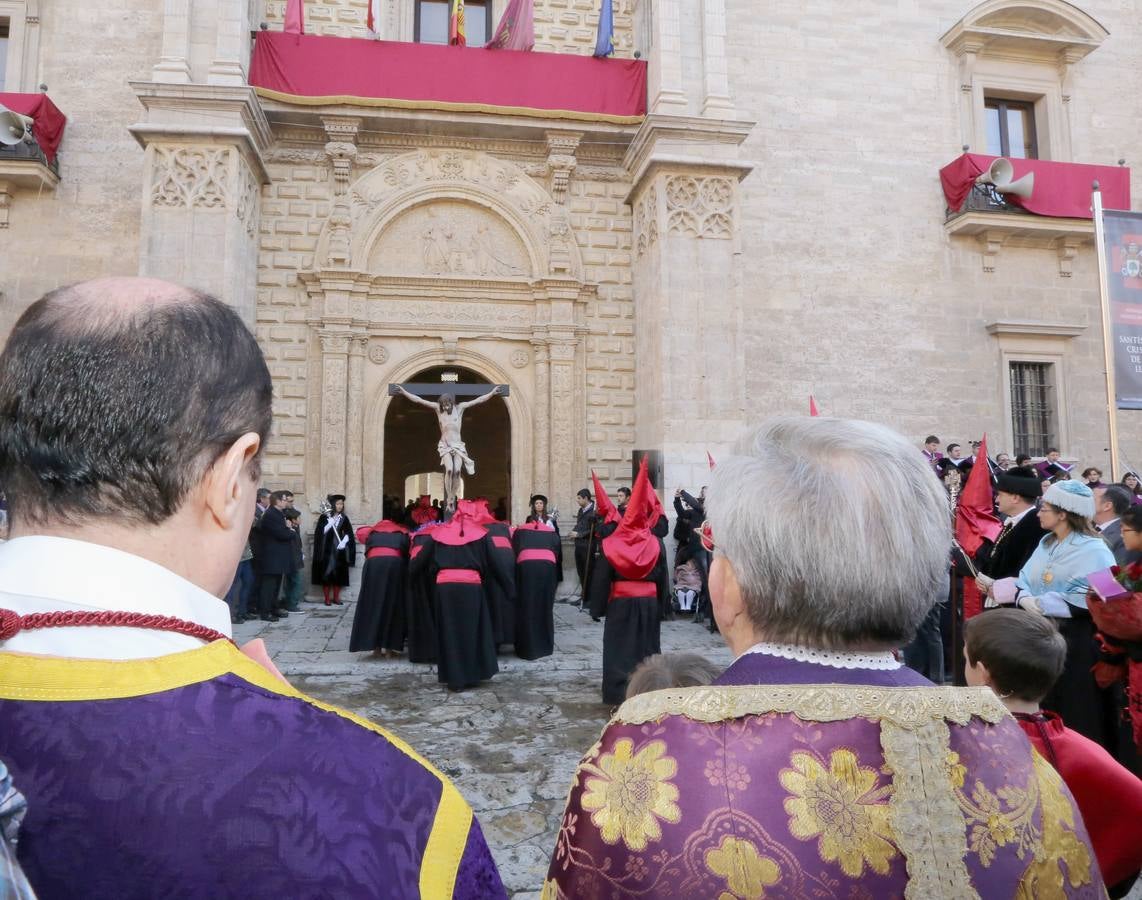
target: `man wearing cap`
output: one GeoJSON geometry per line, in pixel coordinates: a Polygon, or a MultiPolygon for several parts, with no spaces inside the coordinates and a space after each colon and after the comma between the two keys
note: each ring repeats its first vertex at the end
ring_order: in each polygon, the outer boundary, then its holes
{"type": "Polygon", "coordinates": [[[1025,467],[1017,467],[998,474],[996,500],[998,511],[1007,518],[994,544],[984,546],[977,554],[975,560],[979,573],[976,584],[986,597],[997,579],[1017,576],[1047,532],[1041,525],[1036,514],[1036,502],[1042,493],[1041,481],[1033,470],[1025,467]]]}

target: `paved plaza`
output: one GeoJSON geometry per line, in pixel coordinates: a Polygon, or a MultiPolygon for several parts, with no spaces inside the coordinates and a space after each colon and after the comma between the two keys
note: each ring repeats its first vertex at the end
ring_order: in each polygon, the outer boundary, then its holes
{"type": "MultiPolygon", "coordinates": [[[[262,636],[276,665],[294,685],[320,699],[344,707],[391,730],[451,777],[477,814],[512,898],[537,898],[545,874],[573,771],[581,755],[594,743],[610,712],[600,699],[603,627],[572,603],[556,603],[556,650],[554,656],[530,662],[502,653],[499,674],[478,689],[452,694],[437,682],[435,667],[347,651],[360,568],[352,570],[353,585],[343,593],[344,606],[329,608],[309,601],[280,623],[251,622],[234,628],[238,642],[262,636]]],[[[729,652],[720,638],[685,618],[662,624],[663,652],[687,650],[703,653],[719,664],[729,664],[729,652]]]]}

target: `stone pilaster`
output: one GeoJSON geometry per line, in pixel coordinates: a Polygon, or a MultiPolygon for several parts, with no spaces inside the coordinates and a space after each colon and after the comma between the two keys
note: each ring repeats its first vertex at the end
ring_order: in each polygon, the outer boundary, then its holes
{"type": "Polygon", "coordinates": [[[231,85],[245,84],[249,58],[249,34],[254,25],[249,19],[250,3],[246,0],[219,0],[212,17],[216,29],[214,55],[207,74],[207,81],[212,84],[231,85]]]}
{"type": "Polygon", "coordinates": [[[269,131],[252,89],[215,86],[138,83],[132,84],[146,110],[145,119],[130,128],[146,152],[142,198],[139,274],[164,278],[214,294],[238,309],[248,324],[254,324],[256,301],[256,281],[262,184],[268,181],[261,155],[270,140],[269,131]]]}
{"type": "Polygon", "coordinates": [[[648,63],[648,94],[650,111],[661,113],[678,113],[686,111],[687,101],[683,79],[683,61],[681,13],[682,0],[661,0],[653,7],[650,26],[652,30],[651,42],[652,50],[648,63]]]}
{"type": "Polygon", "coordinates": [[[703,116],[714,118],[733,118],[735,111],[730,97],[726,48],[726,19],[725,0],[702,0],[702,32],[703,92],[701,112],[703,116]]]}
{"type": "Polygon", "coordinates": [[[347,408],[350,412],[347,423],[346,452],[345,468],[346,472],[345,492],[352,509],[361,509],[363,499],[363,427],[365,355],[368,347],[368,335],[354,335],[350,341],[348,363],[348,383],[347,408]]]}
{"type": "Polygon", "coordinates": [[[327,329],[319,332],[322,358],[322,388],[320,426],[321,442],[321,493],[345,492],[346,482],[347,417],[348,413],[347,398],[349,374],[349,349],[352,336],[348,333],[327,329]]]}
{"type": "Polygon", "coordinates": [[[532,340],[535,351],[535,373],[536,407],[534,411],[534,458],[532,491],[549,491],[551,446],[550,437],[550,398],[549,353],[545,338],[539,337],[532,340]]]}
{"type": "Polygon", "coordinates": [[[152,68],[152,79],[156,82],[179,84],[189,83],[192,79],[189,64],[191,0],[164,0],[163,9],[163,26],[160,58],[152,68]]]}
{"type": "Polygon", "coordinates": [[[579,443],[576,430],[575,381],[576,340],[567,334],[549,339],[548,348],[550,371],[551,447],[559,449],[551,454],[549,491],[553,503],[568,508],[576,489],[574,485],[575,472],[573,455],[569,449],[579,443]]]}

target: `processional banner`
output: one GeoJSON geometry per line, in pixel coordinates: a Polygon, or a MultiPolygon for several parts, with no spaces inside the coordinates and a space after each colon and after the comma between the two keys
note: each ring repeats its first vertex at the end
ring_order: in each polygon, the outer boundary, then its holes
{"type": "Polygon", "coordinates": [[[1142,409],[1142,213],[1113,210],[1103,210],[1104,255],[1107,267],[1107,295],[1110,307],[1111,331],[1114,362],[1116,403],[1119,409],[1142,409]]]}

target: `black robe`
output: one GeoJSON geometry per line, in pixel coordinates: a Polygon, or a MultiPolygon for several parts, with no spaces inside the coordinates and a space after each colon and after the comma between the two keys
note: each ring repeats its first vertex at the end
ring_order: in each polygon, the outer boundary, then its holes
{"type": "Polygon", "coordinates": [[[624,701],[629,677],[640,662],[649,656],[660,653],[660,613],[668,583],[665,559],[660,550],[656,563],[646,576],[636,582],[629,582],[616,571],[604,551],[596,559],[590,587],[590,611],[593,618],[604,616],[602,699],[604,703],[615,705],[624,701]],[[642,585],[647,597],[611,597],[613,585],[622,583],[642,585]]]}
{"type": "MultiPolygon", "coordinates": [[[[493,548],[490,536],[481,528],[470,525],[474,538],[466,543],[457,545],[437,541],[431,532],[422,550],[410,562],[411,575],[427,573],[431,583],[436,626],[438,678],[452,690],[460,690],[491,678],[498,671],[489,597],[484,585],[487,579],[503,579],[500,568],[492,563],[493,548]],[[441,582],[440,573],[445,570],[468,570],[477,574],[479,583],[441,582]]],[[[506,583],[500,583],[504,591],[510,590],[506,583]]]]}
{"type": "Polygon", "coordinates": [[[561,572],[557,563],[561,541],[558,532],[520,528],[515,531],[512,541],[516,559],[515,580],[517,596],[517,608],[515,646],[517,655],[521,658],[531,660],[551,655],[554,650],[554,621],[553,610],[556,590],[561,572]],[[551,559],[520,559],[526,551],[538,551],[551,559]]]}
{"type": "Polygon", "coordinates": [[[371,531],[365,543],[365,558],[360,589],[354,616],[349,649],[353,652],[383,649],[398,652],[403,650],[407,631],[406,604],[409,534],[398,531],[371,531]],[[396,556],[383,553],[387,550],[396,552],[396,556]]]}
{"type": "Polygon", "coordinates": [[[1024,514],[1022,519],[1005,535],[1001,536],[994,545],[986,544],[976,554],[975,561],[978,571],[994,579],[1017,577],[1020,572],[1042,539],[1048,532],[1040,525],[1036,510],[1032,508],[1024,514]]]}
{"type": "Polygon", "coordinates": [[[312,569],[312,585],[345,587],[349,585],[349,568],[355,564],[356,554],[356,544],[353,527],[347,515],[342,514],[340,522],[335,529],[325,530],[330,517],[323,513],[317,520],[314,535],[312,569]],[[339,538],[349,537],[347,546],[341,551],[336,550],[339,538]]]}
{"type": "Polygon", "coordinates": [[[428,570],[415,569],[413,563],[429,541],[430,532],[422,532],[411,537],[410,561],[406,609],[408,628],[408,660],[414,663],[436,663],[436,623],[432,603],[432,593],[428,570]]]}
{"type": "Polygon", "coordinates": [[[515,555],[512,546],[510,525],[498,522],[483,525],[490,535],[493,549],[491,563],[500,568],[502,577],[498,579],[487,579],[485,585],[488,592],[496,645],[514,644],[516,632],[515,555]],[[511,588],[506,591],[500,586],[505,583],[511,588]]]}

